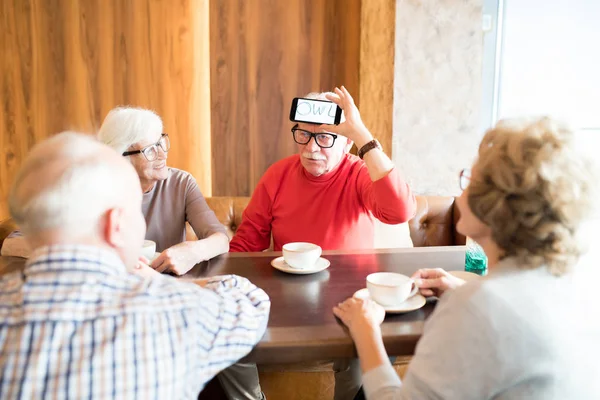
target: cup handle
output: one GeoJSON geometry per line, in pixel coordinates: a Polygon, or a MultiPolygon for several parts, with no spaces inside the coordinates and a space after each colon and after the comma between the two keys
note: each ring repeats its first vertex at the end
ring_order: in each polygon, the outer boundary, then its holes
{"type": "Polygon", "coordinates": [[[418,293],[419,291],[419,289],[415,281],[413,279],[413,286],[414,286],[408,297],[408,298],[412,297],[418,293]]]}

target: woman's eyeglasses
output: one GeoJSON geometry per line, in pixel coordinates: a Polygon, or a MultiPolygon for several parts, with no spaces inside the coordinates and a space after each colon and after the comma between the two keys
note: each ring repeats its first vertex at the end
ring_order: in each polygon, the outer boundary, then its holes
{"type": "Polygon", "coordinates": [[[304,145],[309,143],[313,137],[318,146],[322,148],[330,148],[334,145],[337,135],[329,133],[315,133],[301,129],[296,124],[291,130],[293,134],[294,141],[299,144],[304,145]]]}
{"type": "Polygon", "coordinates": [[[469,169],[464,169],[460,172],[459,177],[459,185],[460,189],[464,191],[468,187],[471,180],[471,170],[469,169]]]}
{"type": "Polygon", "coordinates": [[[137,154],[141,153],[149,161],[153,161],[157,159],[159,155],[159,151],[158,147],[160,147],[165,153],[169,151],[170,147],[170,141],[167,133],[162,133],[159,141],[154,144],[149,145],[139,150],[128,151],[121,154],[124,156],[128,156],[137,154]]]}

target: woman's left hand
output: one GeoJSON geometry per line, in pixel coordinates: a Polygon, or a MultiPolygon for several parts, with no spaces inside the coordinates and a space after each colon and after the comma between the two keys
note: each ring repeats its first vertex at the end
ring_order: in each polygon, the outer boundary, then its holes
{"type": "Polygon", "coordinates": [[[158,276],[159,274],[149,266],[149,260],[145,257],[144,256],[140,256],[137,263],[135,267],[131,272],[134,274],[144,277],[151,277],[158,276]]]}
{"type": "Polygon", "coordinates": [[[385,315],[385,311],[382,306],[369,299],[360,299],[352,297],[339,304],[333,308],[333,313],[349,328],[350,332],[353,337],[364,329],[371,330],[379,326],[383,322],[385,315]]]}
{"type": "Polygon", "coordinates": [[[165,250],[152,262],[151,267],[158,272],[162,273],[165,272],[171,272],[177,275],[182,275],[189,271],[191,268],[199,262],[195,249],[193,247],[193,242],[182,242],[165,250]]]}

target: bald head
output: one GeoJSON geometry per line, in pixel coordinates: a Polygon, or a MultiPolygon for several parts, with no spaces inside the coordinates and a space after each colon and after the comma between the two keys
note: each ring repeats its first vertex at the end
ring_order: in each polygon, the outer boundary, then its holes
{"type": "MultiPolygon", "coordinates": [[[[9,206],[12,217],[35,245],[42,245],[60,242],[110,245],[110,238],[106,237],[109,213],[118,210],[117,215],[133,217],[136,212],[141,215],[141,190],[139,180],[132,166],[113,150],[90,136],[73,133],[61,133],[37,145],[29,154],[17,175],[9,196],[9,206]]],[[[139,236],[139,232],[131,235],[139,236]]]]}

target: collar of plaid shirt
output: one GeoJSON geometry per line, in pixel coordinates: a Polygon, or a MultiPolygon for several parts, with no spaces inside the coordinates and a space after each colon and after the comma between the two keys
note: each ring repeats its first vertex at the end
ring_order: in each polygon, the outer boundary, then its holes
{"type": "Polygon", "coordinates": [[[74,269],[81,271],[100,273],[112,275],[126,274],[127,271],[122,261],[115,252],[104,248],[86,245],[73,245],[61,244],[41,247],[37,249],[32,253],[25,266],[24,273],[27,276],[38,273],[47,272],[57,272],[74,269]]]}

